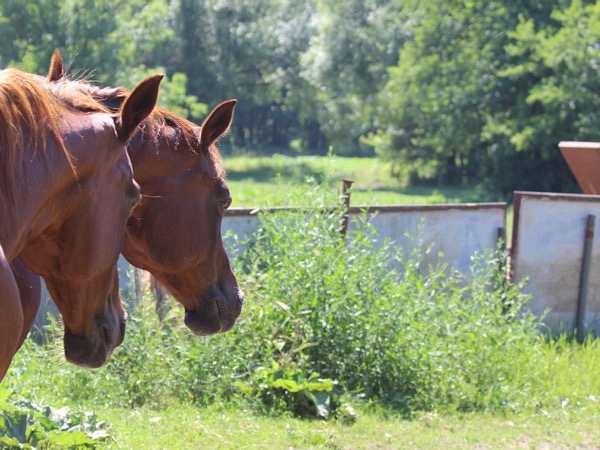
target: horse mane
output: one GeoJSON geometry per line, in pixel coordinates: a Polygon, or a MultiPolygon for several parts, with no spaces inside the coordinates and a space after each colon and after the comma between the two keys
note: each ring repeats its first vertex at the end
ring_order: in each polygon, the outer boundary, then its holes
{"type": "Polygon", "coordinates": [[[65,105],[54,96],[41,81],[39,77],[14,68],[0,70],[0,163],[2,167],[3,177],[10,193],[14,191],[17,177],[17,162],[25,157],[25,150],[28,146],[32,146],[34,150],[40,149],[44,151],[47,143],[49,131],[54,136],[62,150],[72,170],[76,174],[71,155],[66,147],[59,130],[58,121],[65,109],[65,105]]]}
{"type": "Polygon", "coordinates": [[[65,79],[64,78],[54,82],[48,83],[46,79],[46,86],[52,93],[56,97],[69,106],[83,112],[99,112],[109,114],[116,112],[104,105],[89,89],[84,89],[79,83],[75,83],[65,79]]]}
{"type": "MultiPolygon", "coordinates": [[[[198,125],[171,111],[157,106],[153,110],[140,126],[140,130],[143,139],[150,140],[158,146],[160,141],[165,135],[166,128],[172,128],[178,135],[178,142],[185,142],[191,153],[205,160],[204,152],[197,151],[201,146],[199,129],[198,125]]],[[[64,77],[51,84],[64,85],[63,89],[68,92],[77,93],[91,97],[95,101],[100,102],[109,112],[116,113],[122,105],[125,99],[129,94],[129,90],[123,87],[97,87],[85,79],[78,79],[70,80],[64,77]]],[[[224,172],[222,158],[216,146],[212,144],[207,152],[216,177],[223,176],[224,172]]],[[[178,151],[179,145],[173,145],[169,148],[173,151],[178,151]]]]}

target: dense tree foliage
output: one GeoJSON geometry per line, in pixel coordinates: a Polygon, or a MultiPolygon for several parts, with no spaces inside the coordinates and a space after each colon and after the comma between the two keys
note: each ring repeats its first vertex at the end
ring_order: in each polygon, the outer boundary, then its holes
{"type": "Polygon", "coordinates": [[[240,99],[227,151],[325,153],[331,148],[337,154],[374,154],[393,162],[396,173],[407,180],[454,184],[478,184],[506,192],[516,189],[573,189],[574,181],[556,146],[560,140],[599,140],[600,2],[580,0],[520,1],[463,0],[455,3],[436,0],[342,0],[297,2],[290,0],[134,0],[125,2],[121,0],[6,0],[0,4],[0,64],[17,65],[32,72],[45,73],[53,48],[62,50],[71,76],[89,76],[100,83],[132,85],[145,73],[161,70],[168,75],[160,101],[199,122],[208,107],[231,97],[240,99]]]}

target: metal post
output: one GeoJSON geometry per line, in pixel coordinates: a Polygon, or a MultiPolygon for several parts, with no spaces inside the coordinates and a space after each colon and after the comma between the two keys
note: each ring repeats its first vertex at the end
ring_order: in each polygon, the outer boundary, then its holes
{"type": "Polygon", "coordinates": [[[342,194],[342,200],[344,209],[344,213],[342,219],[342,224],[340,232],[342,236],[345,237],[348,228],[349,218],[350,196],[350,189],[354,181],[343,179],[342,194]]]}
{"type": "Polygon", "coordinates": [[[593,246],[595,223],[595,215],[590,214],[587,218],[587,223],[585,233],[585,237],[582,261],[580,275],[580,279],[575,324],[577,341],[582,343],[585,338],[585,315],[587,294],[589,274],[591,255],[593,246]]]}
{"type": "Polygon", "coordinates": [[[506,281],[510,280],[510,263],[508,258],[506,254],[507,247],[506,236],[506,227],[497,227],[497,248],[500,264],[500,269],[505,271],[506,281]]]}

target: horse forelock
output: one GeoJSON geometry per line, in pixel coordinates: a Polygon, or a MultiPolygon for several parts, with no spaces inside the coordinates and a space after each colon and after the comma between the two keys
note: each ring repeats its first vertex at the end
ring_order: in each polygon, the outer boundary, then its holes
{"type": "Polygon", "coordinates": [[[186,147],[189,152],[196,157],[201,158],[203,171],[207,173],[214,178],[223,178],[225,175],[222,158],[216,145],[212,145],[205,151],[201,150],[200,132],[201,128],[197,125],[174,112],[158,107],[149,116],[143,124],[142,129],[145,136],[153,141],[158,146],[162,140],[166,140],[171,151],[179,151],[182,147],[186,147]],[[166,130],[169,128],[174,130],[176,135],[176,141],[167,138],[166,130]]]}
{"type": "Polygon", "coordinates": [[[71,169],[75,171],[70,154],[63,141],[59,128],[58,121],[66,106],[57,100],[37,76],[12,68],[0,70],[0,149],[0,158],[4,172],[4,181],[9,184],[8,189],[13,190],[17,172],[17,162],[39,151],[45,151],[49,132],[54,136],[65,155],[71,169]]]}

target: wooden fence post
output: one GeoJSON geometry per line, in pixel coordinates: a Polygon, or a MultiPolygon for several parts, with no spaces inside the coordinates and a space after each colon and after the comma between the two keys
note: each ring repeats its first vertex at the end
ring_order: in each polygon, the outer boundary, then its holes
{"type": "Polygon", "coordinates": [[[344,209],[344,213],[342,219],[342,224],[341,228],[340,233],[344,238],[347,232],[349,221],[350,194],[350,189],[354,181],[343,179],[342,182],[343,183],[342,188],[342,200],[344,209]]]}

